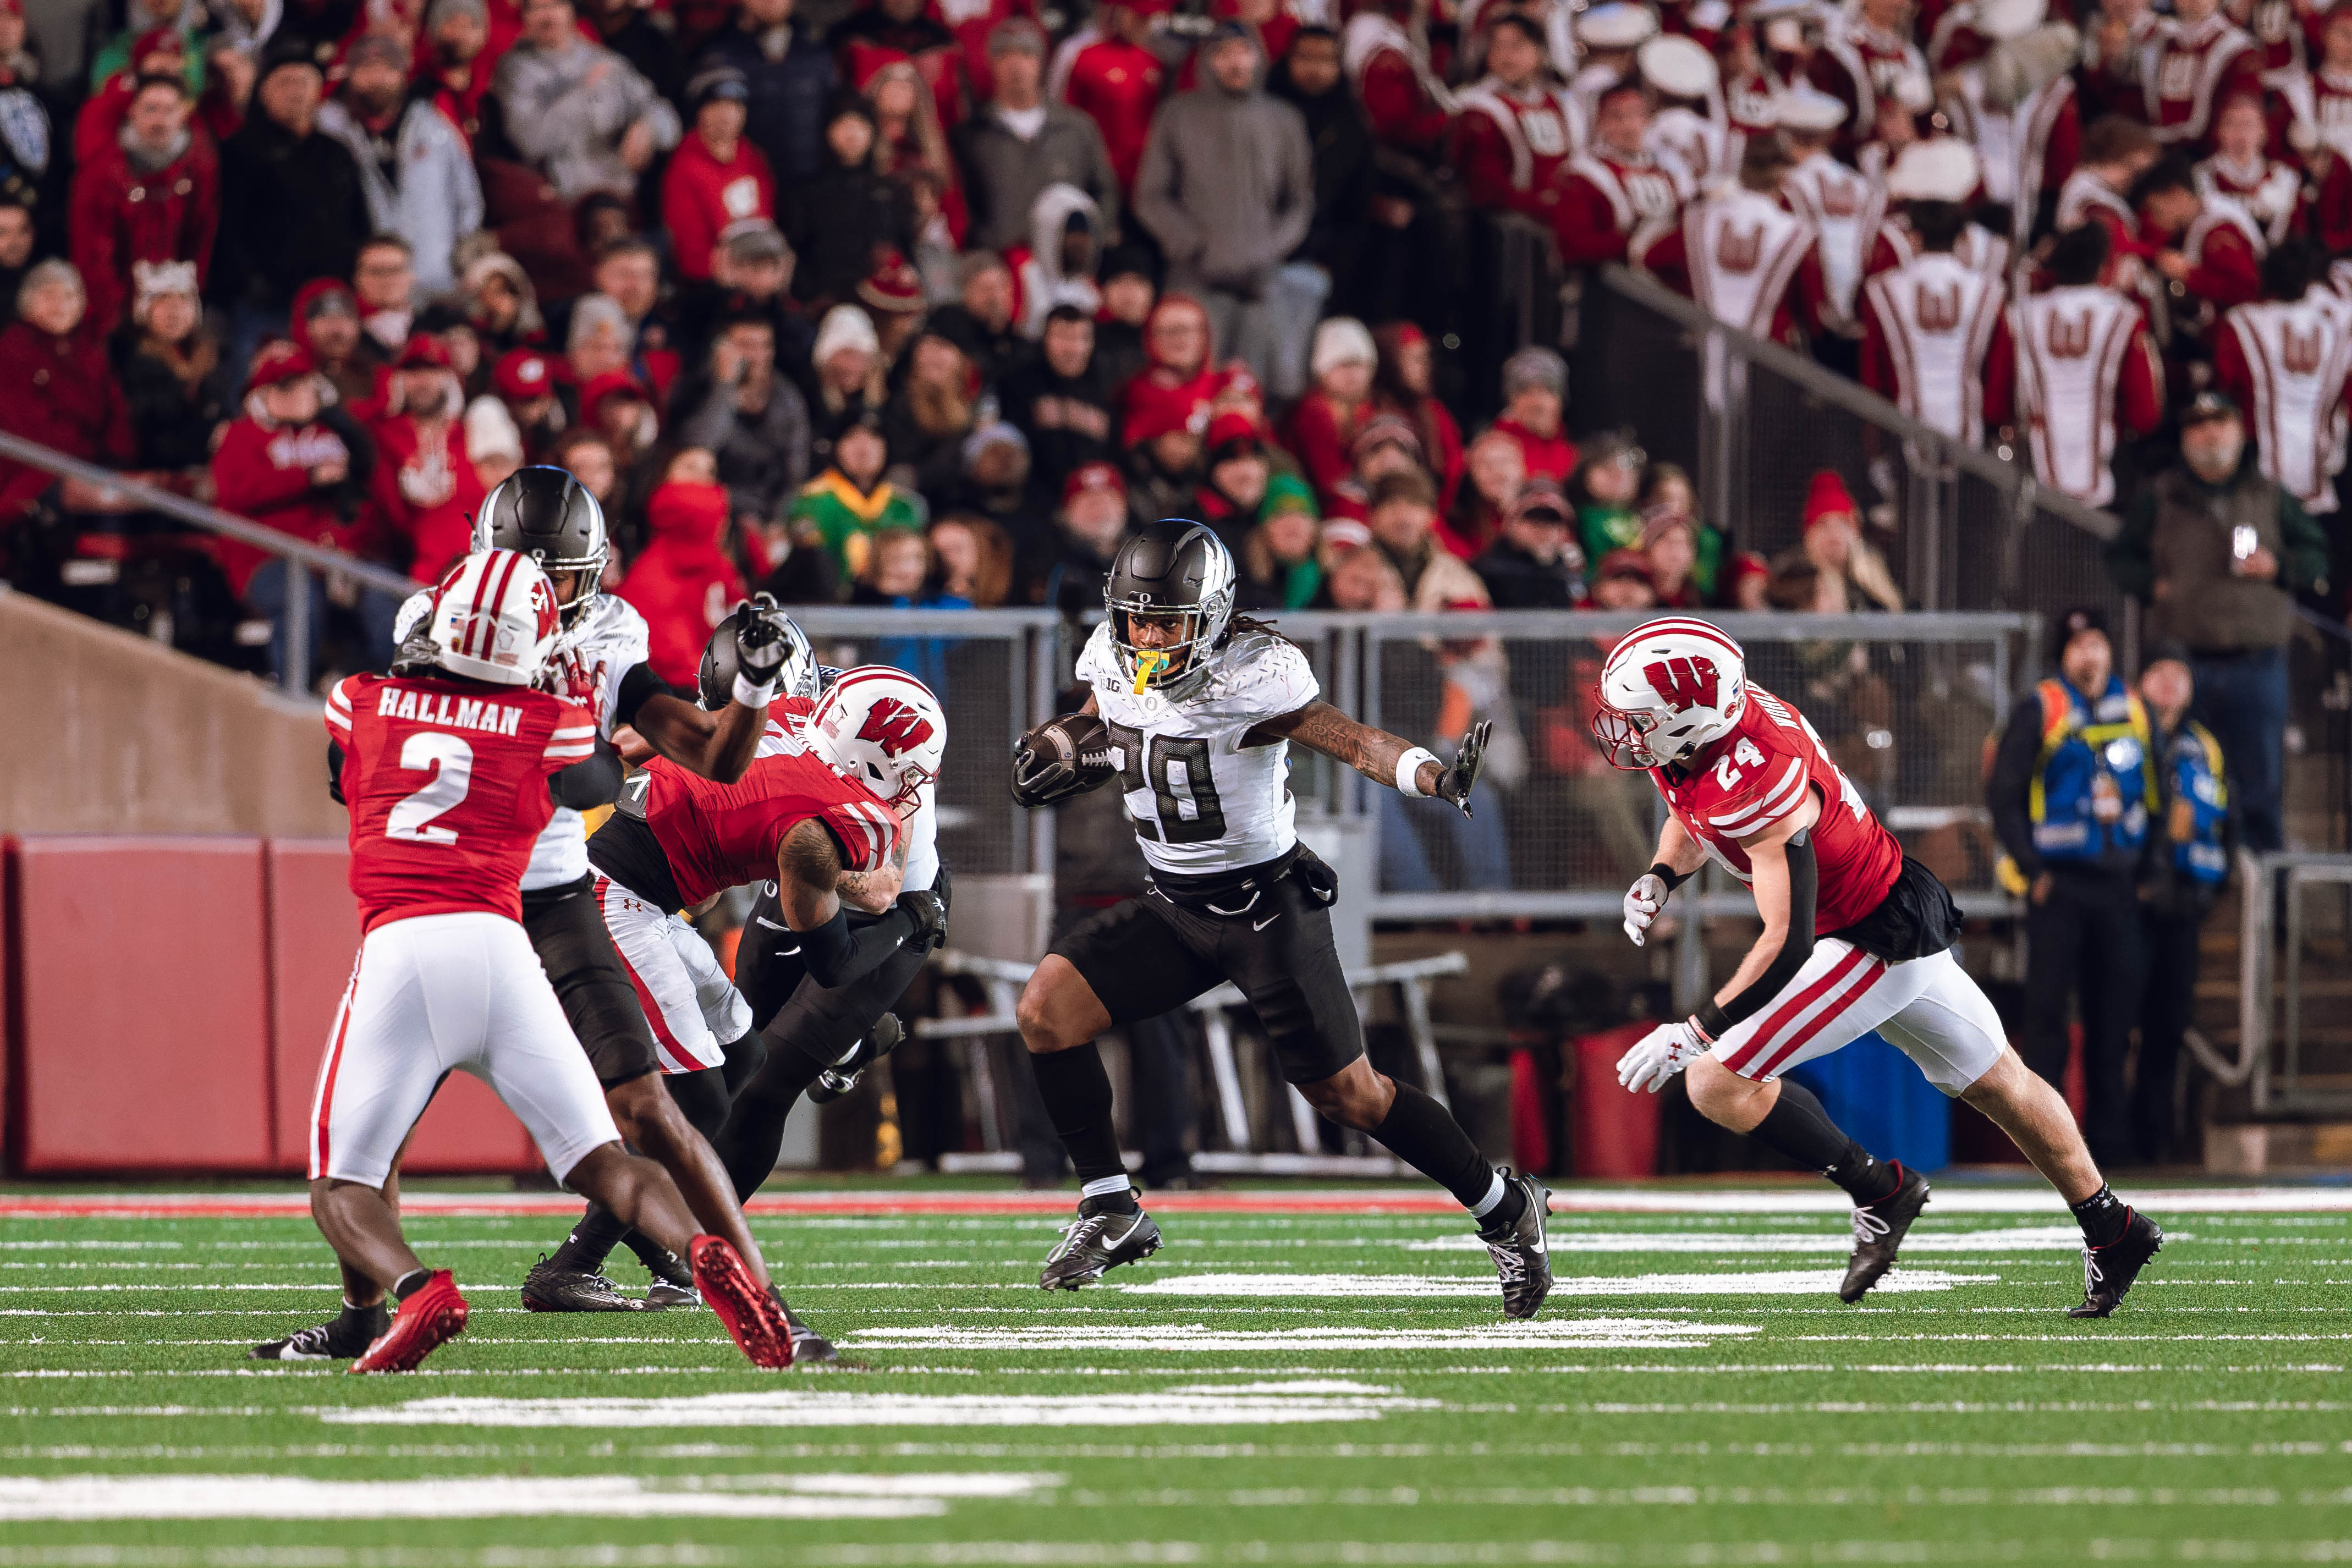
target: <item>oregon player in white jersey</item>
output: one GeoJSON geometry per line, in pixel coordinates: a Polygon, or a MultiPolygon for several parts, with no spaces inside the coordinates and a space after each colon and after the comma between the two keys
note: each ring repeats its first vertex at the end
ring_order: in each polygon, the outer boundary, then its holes
{"type": "Polygon", "coordinates": [[[1166,1012],[1228,980],[1251,1002],[1290,1082],[1327,1118],[1366,1133],[1454,1193],[1474,1215],[1499,1271],[1507,1316],[1532,1317],[1551,1285],[1544,1236],[1546,1190],[1531,1177],[1494,1168],[1435,1099],[1373,1071],[1364,1055],[1360,1022],[1336,952],[1328,915],[1337,876],[1297,840],[1287,779],[1290,743],[1329,756],[1407,795],[1441,797],[1467,813],[1488,727],[1474,728],[1450,763],[1324,704],[1305,654],[1269,628],[1233,616],[1235,568],[1224,546],[1201,523],[1165,518],[1132,535],[1116,557],[1105,591],[1108,617],[1084,649],[1077,673],[1093,692],[1081,714],[1054,720],[1024,737],[1015,755],[1013,795],[1033,809],[1117,779],[1150,873],[1151,891],[1092,916],[1057,941],[1024,990],[1017,1014],[1043,1100],[1083,1183],[1078,1213],[1045,1264],[1043,1289],[1074,1289],[1158,1249],[1160,1229],[1136,1203],[1113,1124],[1111,1088],[1094,1040],[1101,1030],[1166,1012]]]}

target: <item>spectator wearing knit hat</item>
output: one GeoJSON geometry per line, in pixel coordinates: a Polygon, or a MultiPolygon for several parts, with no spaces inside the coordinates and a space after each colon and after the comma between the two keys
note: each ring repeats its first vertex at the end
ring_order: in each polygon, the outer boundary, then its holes
{"type": "Polygon", "coordinates": [[[356,297],[347,283],[339,278],[320,278],[304,285],[296,295],[289,316],[289,339],[309,353],[316,371],[331,384],[341,404],[357,408],[374,398],[376,361],[362,355],[360,317],[356,297]]]}
{"type": "Polygon", "coordinates": [[[415,66],[415,94],[445,116],[470,149],[483,133],[483,105],[489,100],[493,68],[520,31],[520,18],[502,5],[494,18],[484,0],[433,0],[425,11],[415,66]]]}
{"type": "Polygon", "coordinates": [[[1435,488],[1426,473],[1417,467],[1383,476],[1370,488],[1365,519],[1374,548],[1385,556],[1404,582],[1410,608],[1420,612],[1489,604],[1486,588],[1471,566],[1442,547],[1436,536],[1435,488]]]}
{"type": "Polygon", "coordinates": [[[1578,447],[1564,435],[1563,416],[1568,381],[1568,365],[1556,351],[1538,346],[1522,349],[1507,360],[1500,373],[1504,410],[1493,427],[1519,444],[1526,474],[1566,481],[1577,465],[1578,447]]]}
{"type": "Polygon", "coordinates": [[[893,363],[924,321],[926,306],[921,277],[914,266],[894,250],[881,253],[873,270],[856,287],[855,298],[875,324],[884,358],[893,363]]]}
{"type": "Polygon", "coordinates": [[[1321,591],[1324,573],[1318,551],[1320,525],[1312,488],[1296,474],[1276,473],[1268,479],[1255,520],[1236,553],[1241,577],[1235,605],[1244,610],[1276,611],[1308,608],[1321,591]]]}
{"type": "Polygon", "coordinates": [[[1397,472],[1425,472],[1425,456],[1413,426],[1398,415],[1376,413],[1359,427],[1349,445],[1350,475],[1337,485],[1324,503],[1325,517],[1361,519],[1367,515],[1372,492],[1380,480],[1397,472]]]}
{"type": "Polygon", "coordinates": [[[1210,526],[1236,555],[1246,534],[1255,526],[1274,470],[1255,423],[1242,413],[1221,413],[1213,418],[1206,434],[1204,470],[1191,507],[1184,514],[1210,526]]]}
{"type": "Polygon", "coordinates": [[[134,293],[127,324],[113,337],[112,360],[134,434],[133,464],[142,470],[188,476],[208,466],[213,434],[227,415],[230,389],[220,371],[218,345],[205,329],[196,270],[191,262],[152,263],[133,263],[134,293]]]}
{"type": "Polygon", "coordinates": [[[315,277],[350,277],[370,225],[360,172],[347,147],[317,128],[324,78],[306,49],[273,45],[264,60],[246,123],[221,149],[221,222],[207,292],[231,310],[230,363],[240,368],[264,334],[284,330],[296,290],[315,277]]]}
{"type": "Polygon", "coordinates": [[[1581,607],[1586,599],[1585,558],[1576,540],[1576,517],[1559,482],[1546,477],[1527,480],[1504,510],[1500,535],[1472,564],[1496,609],[1567,609],[1581,607]]]}
{"type": "Polygon", "coordinates": [[[1503,517],[1528,478],[1519,444],[1510,434],[1489,428],[1472,441],[1465,455],[1464,474],[1466,482],[1459,487],[1454,503],[1443,526],[1450,547],[1474,559],[1500,535],[1503,517]]]}
{"type": "Polygon", "coordinates": [[[1434,354],[1426,334],[1412,321],[1400,320],[1384,323],[1372,332],[1380,358],[1373,382],[1375,402],[1381,410],[1399,414],[1416,426],[1432,474],[1438,482],[1442,508],[1452,512],[1465,470],[1464,444],[1459,423],[1434,391],[1434,354]]]}
{"type": "Polygon", "coordinates": [[[741,0],[731,23],[710,38],[697,70],[729,66],[741,74],[748,88],[746,136],[763,152],[776,178],[788,186],[814,175],[821,166],[824,108],[840,84],[833,54],[794,17],[795,0],[741,0]]]}
{"type": "Polygon", "coordinates": [[[128,115],[114,142],[76,172],[68,212],[69,252],[90,295],[89,322],[96,330],[109,331],[120,324],[133,295],[132,268],[135,264],[189,263],[194,267],[199,286],[209,265],[219,218],[219,173],[216,157],[208,145],[199,147],[188,122],[189,101],[184,82],[174,76],[142,79],[132,96],[128,115]]]}
{"type": "Polygon", "coordinates": [[[681,690],[693,690],[704,647],[719,622],[745,595],[745,584],[731,557],[722,545],[731,522],[730,491],[718,481],[712,454],[691,445],[670,459],[662,483],[652,492],[646,506],[649,542],[632,562],[616,592],[645,617],[648,631],[648,662],[663,679],[681,690]]]}
{"type": "Polygon", "coordinates": [[[465,267],[461,282],[465,311],[487,353],[495,355],[546,341],[546,323],[539,306],[535,287],[520,263],[504,252],[493,251],[475,257],[465,267]]]}
{"type": "Polygon", "coordinates": [[[380,412],[369,428],[379,455],[372,492],[378,511],[410,547],[410,573],[422,581],[436,581],[447,567],[471,548],[471,519],[485,496],[465,443],[463,392],[446,350],[436,340],[421,335],[411,340],[391,367],[380,412]]]}
{"type": "Polygon", "coordinates": [[[1041,29],[1028,18],[1015,17],[999,24],[989,35],[988,49],[994,78],[991,99],[956,131],[952,139],[970,215],[968,245],[1002,250],[1024,242],[1036,198],[1049,185],[1066,183],[1093,199],[1100,211],[1105,236],[1119,230],[1123,185],[1095,120],[1075,107],[1045,99],[1041,88],[1046,41],[1041,29]]]}
{"type": "Polygon", "coordinates": [[[943,497],[950,508],[966,519],[992,523],[1009,547],[1013,562],[1008,591],[1013,602],[1034,603],[1041,595],[1057,549],[1049,513],[1030,509],[1027,499],[1030,455],[1025,439],[1017,428],[1002,419],[978,426],[961,444],[962,472],[959,485],[943,497]]]}
{"type": "Polygon", "coordinates": [[[791,296],[790,282],[796,259],[774,222],[757,218],[732,224],[721,231],[713,248],[711,277],[705,285],[682,290],[677,307],[680,350],[691,360],[706,353],[719,319],[753,313],[766,317],[776,338],[779,365],[796,377],[803,374],[814,345],[815,323],[791,296]]]}
{"type": "Polygon", "coordinates": [[[719,235],[734,223],[775,216],[775,181],[764,153],[744,135],[750,89],[740,70],[719,66],[698,73],[687,86],[687,102],[691,126],[664,172],[662,212],[678,276],[693,284],[709,280],[719,235]]]}
{"type": "Polygon", "coordinates": [[[346,57],[348,73],[341,91],[320,110],[319,127],[349,149],[359,171],[373,230],[396,234],[408,242],[415,268],[415,287],[422,298],[445,293],[456,285],[455,249],[459,239],[483,227],[485,203],[467,140],[450,119],[425,99],[407,97],[408,53],[389,36],[370,33],[353,43],[346,57]]]}
{"type": "Polygon", "coordinates": [[[798,259],[793,282],[795,296],[817,308],[854,298],[857,285],[871,274],[883,250],[911,251],[916,238],[912,204],[906,187],[879,170],[876,158],[877,133],[872,110],[862,98],[845,92],[837,96],[826,112],[820,164],[816,172],[787,188],[781,202],[780,225],[798,259]]]}
{"type": "Polygon", "coordinates": [[[992,251],[978,250],[966,253],[958,265],[959,298],[931,312],[928,327],[955,340],[977,365],[983,383],[992,386],[1034,355],[1034,344],[1019,331],[1015,321],[1015,287],[1013,274],[1003,257],[992,251]]]}
{"type": "Polygon", "coordinates": [[[709,351],[706,371],[682,382],[671,403],[673,438],[713,454],[717,481],[726,487],[734,517],[757,523],[778,519],[809,473],[810,423],[807,406],[799,390],[778,371],[772,326],[765,316],[749,312],[724,319],[709,351]]]}
{"type": "Polygon", "coordinates": [[[877,335],[868,316],[856,305],[842,305],[827,312],[819,325],[811,357],[812,464],[819,466],[830,460],[832,441],[838,433],[870,412],[878,418],[886,402],[887,362],[881,358],[877,335]]]}
{"type": "Polygon", "coordinates": [[[1843,480],[1834,470],[1823,469],[1813,474],[1803,512],[1803,542],[1772,564],[1776,579],[1794,565],[1802,564],[1813,583],[1813,599],[1794,608],[1840,614],[1866,611],[1900,612],[1906,605],[1883,558],[1863,535],[1859,512],[1843,480]]]}
{"type": "Polygon", "coordinates": [[[1284,430],[1286,444],[1327,507],[1353,470],[1349,449],[1356,435],[1373,413],[1372,386],[1379,356],[1371,333],[1358,319],[1335,316],[1321,322],[1316,329],[1308,364],[1315,383],[1295,407],[1284,430]]]}
{"type": "Polygon", "coordinates": [[[627,193],[657,154],[677,145],[681,134],[677,113],[623,57],[581,37],[570,0],[527,0],[522,11],[523,35],[497,64],[495,80],[509,137],[526,160],[538,166],[562,199],[571,202],[598,191],[627,193]]]}
{"type": "Polygon", "coordinates": [[[492,361],[491,390],[511,416],[523,444],[526,458],[533,462],[548,462],[552,446],[567,428],[568,417],[560,392],[561,362],[539,349],[516,349],[492,361]]]}
{"type": "Polygon", "coordinates": [[[865,570],[875,534],[892,528],[920,528],[925,517],[921,498],[901,491],[883,476],[891,455],[877,416],[867,415],[848,425],[835,437],[831,462],[802,488],[790,506],[788,518],[793,553],[821,554],[830,566],[831,597],[836,597],[865,570]]]}
{"type": "Polygon", "coordinates": [[[1098,461],[1081,465],[1064,480],[1056,517],[1059,552],[1047,575],[1041,602],[1074,621],[1100,608],[1108,570],[1128,532],[1129,512],[1125,481],[1115,464],[1098,461]]]}

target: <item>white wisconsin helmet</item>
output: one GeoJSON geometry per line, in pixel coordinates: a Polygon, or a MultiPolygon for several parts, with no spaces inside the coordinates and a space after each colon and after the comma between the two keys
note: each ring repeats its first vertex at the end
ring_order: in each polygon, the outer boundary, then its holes
{"type": "Polygon", "coordinates": [[[844,671],[811,715],[803,732],[813,752],[906,815],[919,803],[921,790],[938,779],[948,735],[942,706],[927,686],[904,672],[887,665],[864,665],[844,671]]]}
{"type": "Polygon", "coordinates": [[[1733,639],[1706,621],[1677,615],[1646,622],[1623,638],[1610,654],[1594,691],[1591,728],[1605,757],[1618,768],[1644,769],[1685,761],[1734,729],[1744,710],[1747,695],[1744,652],[1733,639]]]}
{"type": "Polygon", "coordinates": [[[552,588],[543,571],[528,557],[511,549],[494,549],[468,554],[448,570],[436,590],[427,632],[435,651],[431,662],[447,673],[503,685],[524,686],[533,683],[560,631],[559,611],[552,588]]]}

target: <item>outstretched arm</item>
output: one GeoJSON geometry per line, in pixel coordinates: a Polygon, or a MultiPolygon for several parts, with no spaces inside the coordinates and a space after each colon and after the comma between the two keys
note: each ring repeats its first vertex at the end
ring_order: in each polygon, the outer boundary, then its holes
{"type": "Polygon", "coordinates": [[[1348,765],[1369,779],[1413,797],[1437,796],[1471,816],[1469,796],[1479,772],[1491,722],[1479,722],[1465,736],[1451,765],[1398,737],[1351,719],[1328,704],[1317,699],[1293,713],[1260,723],[1244,737],[1244,747],[1264,746],[1287,739],[1348,765]]]}
{"type": "Polygon", "coordinates": [[[754,758],[766,722],[766,710],[733,701],[717,714],[710,713],[667,691],[646,696],[628,723],[653,749],[693,773],[723,784],[740,780],[754,758]]]}

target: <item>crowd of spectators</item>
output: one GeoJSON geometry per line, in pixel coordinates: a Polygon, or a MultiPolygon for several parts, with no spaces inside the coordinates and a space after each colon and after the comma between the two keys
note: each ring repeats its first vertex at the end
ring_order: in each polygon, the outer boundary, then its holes
{"type": "MultiPolygon", "coordinates": [[[[1490,356],[1491,385],[1465,385],[1454,299],[1463,218],[1475,209],[1540,222],[1568,262],[1615,257],[1701,190],[1683,160],[1757,128],[1750,91],[1694,118],[1654,46],[1703,40],[1731,68],[1752,33],[1612,3],[1580,17],[1505,3],[1458,15],[1226,0],[1173,16],[1157,0],[1105,0],[1055,38],[1020,0],[869,0],[815,17],[796,0],[93,0],[43,21],[83,57],[45,66],[16,0],[0,7],[0,428],[426,581],[465,548],[468,514],[519,463],[563,463],[604,498],[618,547],[610,586],[648,613],[664,671],[677,676],[733,596],[763,587],[788,602],[1089,607],[1127,525],[1162,514],[1201,517],[1234,549],[1248,608],[1900,607],[1844,483],[1825,473],[1807,503],[1805,544],[1768,563],[1697,513],[1690,478],[1593,414],[1571,438],[1567,362],[1542,345],[1490,356]]],[[[289,591],[283,565],[255,547],[191,535],[112,491],[0,463],[0,549],[7,576],[215,656],[276,669],[289,591]]],[[[383,658],[393,595],[311,577],[329,667],[383,658]]]]}

